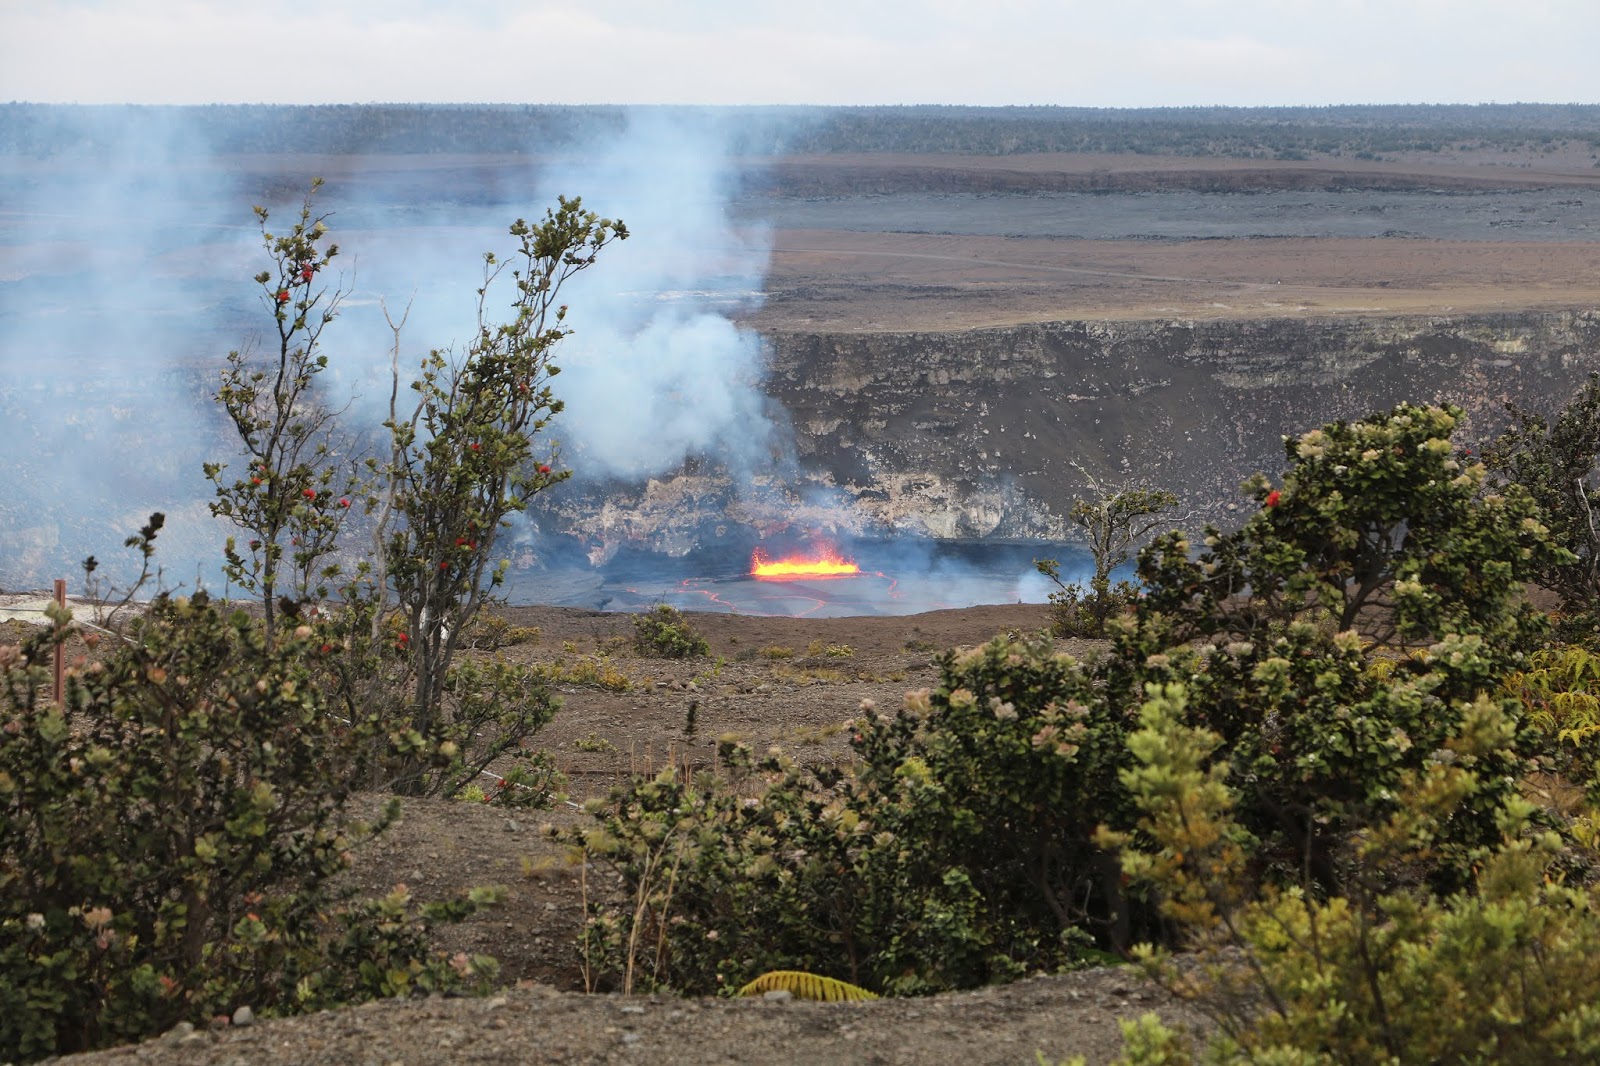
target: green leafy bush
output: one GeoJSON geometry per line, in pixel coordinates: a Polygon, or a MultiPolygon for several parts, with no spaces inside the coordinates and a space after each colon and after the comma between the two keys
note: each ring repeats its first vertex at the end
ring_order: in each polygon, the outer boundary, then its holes
{"type": "Polygon", "coordinates": [[[1285,441],[1288,468],[1278,489],[1259,475],[1247,486],[1260,508],[1234,533],[1207,528],[1203,551],[1191,558],[1189,538],[1177,532],[1160,537],[1140,555],[1139,574],[1147,589],[1147,609],[1171,616],[1181,637],[1224,634],[1248,640],[1289,619],[1314,620],[1337,632],[1355,629],[1382,644],[1426,644],[1446,633],[1481,634],[1490,648],[1512,658],[1541,633],[1542,620],[1520,597],[1521,582],[1572,556],[1558,545],[1527,491],[1513,484],[1500,491],[1485,490],[1486,468],[1450,440],[1463,418],[1459,408],[1404,406],[1351,423],[1336,422],[1285,441]]]}
{"type": "MultiPolygon", "coordinates": [[[[1426,764],[1481,692],[1494,690],[1544,632],[1543,619],[1520,597],[1521,580],[1565,557],[1527,493],[1514,485],[1495,492],[1484,487],[1485,468],[1451,444],[1461,413],[1453,408],[1403,406],[1356,422],[1331,424],[1285,442],[1289,467],[1278,490],[1259,477],[1250,484],[1260,509],[1233,533],[1206,530],[1204,550],[1194,557],[1182,534],[1168,534],[1140,555],[1140,573],[1146,587],[1139,625],[1171,626],[1170,633],[1145,639],[1146,649],[1165,658],[1172,638],[1207,637],[1204,664],[1146,677],[1187,683],[1192,715],[1221,734],[1241,798],[1240,821],[1263,839],[1262,858],[1285,872],[1308,869],[1324,891],[1340,888],[1344,837],[1392,815],[1399,779],[1426,764]],[[1416,649],[1412,656],[1372,669],[1373,652],[1396,644],[1416,649]]],[[[1509,744],[1486,759],[1479,790],[1432,850],[1426,876],[1436,889],[1458,888],[1469,873],[1472,853],[1497,838],[1496,812],[1528,767],[1521,751],[1509,744]]],[[[1175,662],[1189,653],[1172,648],[1175,662]]]]}
{"type": "Polygon", "coordinates": [[[503,804],[534,807],[548,806],[565,782],[546,753],[534,751],[526,743],[554,717],[560,705],[535,667],[498,658],[489,659],[467,658],[454,663],[447,675],[444,692],[449,713],[436,725],[434,736],[453,753],[448,763],[431,770],[426,792],[448,796],[481,779],[488,766],[501,765],[508,785],[497,790],[495,799],[503,804]]]}
{"type": "MultiPolygon", "coordinates": [[[[1259,857],[1283,879],[1301,880],[1308,875],[1324,890],[1338,890],[1349,876],[1341,860],[1351,834],[1393,815],[1404,776],[1421,771],[1440,752],[1485,688],[1493,688],[1501,658],[1477,636],[1450,636],[1397,667],[1381,682],[1374,678],[1363,643],[1350,631],[1330,637],[1308,623],[1296,622],[1270,638],[1202,648],[1203,663],[1165,676],[1188,684],[1190,715],[1221,735],[1239,800],[1238,819],[1260,840],[1259,857]]],[[[1498,838],[1496,812],[1528,767],[1524,756],[1510,743],[1480,756],[1480,789],[1439,833],[1425,867],[1408,868],[1407,875],[1425,876],[1441,889],[1457,887],[1468,875],[1477,850],[1498,838]]],[[[1501,697],[1496,703],[1509,715],[1516,704],[1501,697]]]]}
{"type": "Polygon", "coordinates": [[[1035,564],[1039,572],[1055,581],[1059,587],[1049,593],[1051,630],[1056,636],[1095,639],[1106,637],[1109,619],[1125,614],[1136,606],[1140,595],[1139,587],[1127,581],[1119,581],[1113,585],[1108,582],[1102,587],[1088,590],[1076,582],[1061,582],[1055,561],[1041,560],[1035,564]]]}
{"type": "MultiPolygon", "coordinates": [[[[1108,842],[1123,844],[1126,872],[1160,891],[1168,917],[1182,924],[1202,960],[1179,971],[1148,948],[1141,953],[1148,971],[1209,1013],[1217,1027],[1206,1048],[1206,1061],[1325,1062],[1515,1062],[1590,1061],[1600,1054],[1600,895],[1600,888],[1569,885],[1560,875],[1561,841],[1534,823],[1531,804],[1511,795],[1497,811],[1501,838],[1480,850],[1471,885],[1442,897],[1410,887],[1395,888],[1387,871],[1429,862],[1431,842],[1483,783],[1481,759],[1507,746],[1515,729],[1495,701],[1479,700],[1428,766],[1405,775],[1392,816],[1361,830],[1350,840],[1349,865],[1360,873],[1344,894],[1324,899],[1305,885],[1256,893],[1249,877],[1251,837],[1229,814],[1237,799],[1226,786],[1227,764],[1207,761],[1222,741],[1216,733],[1188,724],[1184,686],[1152,687],[1130,746],[1139,761],[1123,778],[1143,813],[1140,836],[1107,834],[1108,842]]],[[[1131,1035],[1123,1062],[1150,1065],[1194,1062],[1192,1043],[1147,1018],[1131,1035]]]]}
{"type": "Polygon", "coordinates": [[[636,651],[642,656],[676,659],[709,656],[710,645],[675,608],[665,604],[658,604],[650,611],[633,616],[632,623],[635,631],[634,644],[636,651]]]}
{"type": "Polygon", "coordinates": [[[1134,789],[1123,779],[1133,712],[1150,684],[1181,687],[1183,722],[1216,738],[1214,775],[1236,804],[1234,823],[1249,845],[1251,884],[1324,896],[1359,890],[1446,894],[1468,887],[1530,765],[1516,736],[1518,700],[1497,690],[1541,630],[1519,595],[1518,578],[1560,555],[1525,492],[1482,492],[1483,466],[1453,458],[1458,411],[1404,406],[1353,424],[1336,423],[1288,442],[1290,465],[1281,490],[1253,484],[1260,510],[1232,534],[1211,530],[1198,558],[1180,533],[1161,538],[1140,557],[1147,595],[1105,627],[1111,646],[1086,664],[1053,654],[1048,642],[1005,637],[943,661],[940,684],[889,716],[868,708],[854,727],[852,773],[798,770],[773,755],[750,781],[654,779],[619,790],[583,844],[618,867],[627,898],[600,901],[589,933],[598,969],[693,992],[744,982],[767,969],[799,969],[889,992],[931,991],[1068,966],[1156,929],[1149,890],[1129,894],[1096,829],[1132,830],[1134,789]],[[1407,861],[1376,868],[1358,862],[1359,842],[1403,813],[1407,784],[1458,757],[1452,740],[1486,714],[1505,724],[1495,743],[1472,750],[1473,785],[1407,861]],[[1375,666],[1387,642],[1408,645],[1413,654],[1375,666]]]}
{"type": "Polygon", "coordinates": [[[1566,645],[1542,649],[1530,656],[1526,667],[1507,676],[1502,689],[1520,703],[1531,740],[1527,746],[1539,769],[1528,780],[1528,793],[1537,796],[1557,820],[1567,838],[1585,852],[1591,862],[1600,862],[1600,657],[1587,647],[1566,645]]]}
{"type": "Polygon", "coordinates": [[[757,764],[739,747],[725,744],[722,760],[735,777],[684,782],[671,773],[625,786],[597,809],[599,828],[568,839],[616,868],[626,888],[621,898],[599,902],[587,933],[587,950],[598,972],[629,983],[699,992],[739,986],[770,969],[799,969],[901,994],[975,985],[1039,969],[1069,967],[1094,956],[1095,935],[1128,942],[1129,910],[1114,863],[1090,840],[1098,824],[1117,808],[1115,771],[1124,759],[1122,720],[1093,676],[1044,642],[1003,639],[944,661],[942,683],[932,692],[913,693],[893,716],[865,705],[850,742],[859,762],[854,775],[800,768],[775,753],[757,764]]]}
{"type": "Polygon", "coordinates": [[[1559,770],[1581,781],[1593,781],[1600,773],[1600,656],[1585,647],[1568,645],[1542,649],[1530,656],[1525,669],[1514,672],[1506,679],[1505,690],[1522,702],[1528,722],[1543,739],[1542,752],[1555,757],[1559,770]]]}
{"type": "MultiPolygon", "coordinates": [[[[377,746],[378,721],[344,723],[329,714],[311,666],[324,652],[313,626],[302,624],[269,641],[260,623],[239,612],[224,612],[199,593],[189,599],[158,597],[130,631],[127,646],[71,674],[62,709],[44,698],[54,640],[65,638],[67,619],[0,659],[0,1017],[0,1057],[28,1059],[135,1039],[187,1020],[199,1023],[247,1004],[259,1014],[294,1012],[407,991],[479,986],[493,975],[491,961],[437,958],[424,945],[428,925],[467,913],[488,897],[416,909],[402,893],[382,901],[356,901],[336,885],[354,846],[389,823],[392,806],[369,826],[353,821],[346,808],[377,746]]],[[[413,734],[385,737],[385,744],[426,750],[421,737],[413,734]]]]}
{"type": "Polygon", "coordinates": [[[1484,460],[1499,477],[1526,490],[1539,505],[1556,541],[1571,553],[1571,557],[1552,561],[1540,567],[1533,580],[1560,595],[1564,604],[1559,623],[1565,637],[1593,644],[1600,635],[1600,508],[1600,489],[1595,486],[1596,461],[1600,458],[1600,375],[1593,374],[1553,419],[1508,404],[1513,425],[1487,448],[1484,460]]]}
{"type": "MultiPolygon", "coordinates": [[[[799,788],[773,788],[765,798],[747,804],[735,788],[720,787],[708,774],[688,783],[672,769],[615,790],[608,803],[589,805],[599,822],[594,828],[569,833],[565,838],[587,861],[600,861],[622,877],[623,890],[616,897],[593,899],[580,943],[587,981],[593,989],[616,988],[626,993],[667,988],[702,994],[736,989],[754,977],[811,950],[820,938],[806,923],[815,906],[805,909],[788,864],[807,861],[793,847],[786,857],[778,846],[777,824],[803,795],[799,788]]],[[[818,805],[812,826],[792,825],[825,841],[824,853],[834,852],[829,824],[818,805]]],[[[738,765],[745,753],[726,744],[722,754],[738,765]]],[[[794,769],[768,764],[767,770],[791,777],[794,769]]]]}

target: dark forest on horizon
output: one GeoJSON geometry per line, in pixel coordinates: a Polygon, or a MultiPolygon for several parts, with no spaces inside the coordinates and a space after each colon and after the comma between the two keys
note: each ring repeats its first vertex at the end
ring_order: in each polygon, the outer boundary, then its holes
{"type": "Polygon", "coordinates": [[[1463,149],[1519,151],[1551,149],[1573,142],[1600,148],[1600,104],[1350,105],[1319,107],[1180,107],[1129,109],[1028,106],[733,107],[396,104],[283,105],[69,105],[0,103],[0,157],[97,157],[140,143],[168,144],[185,154],[392,154],[543,153],[583,144],[622,130],[634,115],[722,127],[733,152],[755,155],[895,152],[1006,155],[1050,152],[1117,153],[1234,158],[1298,159],[1319,156],[1381,157],[1385,153],[1463,149]]]}

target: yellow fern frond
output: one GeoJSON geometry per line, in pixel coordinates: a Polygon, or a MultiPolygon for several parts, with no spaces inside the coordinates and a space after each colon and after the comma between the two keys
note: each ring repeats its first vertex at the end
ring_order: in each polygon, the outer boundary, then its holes
{"type": "Polygon", "coordinates": [[[1585,692],[1562,692],[1555,695],[1551,700],[1556,717],[1561,721],[1578,727],[1600,722],[1600,699],[1585,692]]]}
{"type": "Polygon", "coordinates": [[[760,976],[740,989],[737,996],[744,997],[759,995],[771,991],[787,991],[797,999],[828,1002],[873,1000],[879,998],[876,994],[860,987],[840,980],[799,971],[771,971],[760,976]]]}
{"type": "Polygon", "coordinates": [[[1600,735],[1600,725],[1586,725],[1580,727],[1561,730],[1558,735],[1558,740],[1562,742],[1568,742],[1576,746],[1581,746],[1592,738],[1600,735]]]}
{"type": "Polygon", "coordinates": [[[1380,658],[1372,660],[1368,665],[1367,672],[1371,678],[1379,682],[1387,682],[1393,677],[1396,667],[1396,663],[1393,659],[1380,658]]]}

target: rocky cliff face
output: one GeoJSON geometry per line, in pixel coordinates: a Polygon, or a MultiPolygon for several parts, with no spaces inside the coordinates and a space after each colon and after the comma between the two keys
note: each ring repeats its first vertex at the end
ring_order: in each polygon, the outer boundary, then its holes
{"type": "Polygon", "coordinates": [[[1600,362],[1600,313],[1589,311],[1458,317],[1310,320],[1066,322],[957,333],[772,334],[767,392],[788,411],[801,475],[764,477],[740,490],[721,472],[690,471],[640,487],[609,486],[603,506],[594,491],[557,500],[543,520],[583,538],[600,555],[624,544],[679,554],[711,542],[750,540],[778,531],[908,532],[940,538],[1056,538],[1068,533],[1065,514],[1085,486],[1075,463],[1099,478],[1143,479],[1181,494],[1188,509],[1224,522],[1246,476],[1283,469],[1282,438],[1334,419],[1353,418],[1403,402],[1456,402],[1469,412],[1467,439],[1484,439],[1497,430],[1507,401],[1543,411],[1559,405],[1600,362]]]}

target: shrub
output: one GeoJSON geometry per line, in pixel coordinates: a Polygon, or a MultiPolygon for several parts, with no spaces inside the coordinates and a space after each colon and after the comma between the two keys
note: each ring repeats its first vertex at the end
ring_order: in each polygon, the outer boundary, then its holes
{"type": "Polygon", "coordinates": [[[1505,681],[1502,690],[1520,702],[1531,739],[1528,747],[1541,770],[1532,775],[1530,793],[1540,795],[1562,825],[1568,838],[1596,859],[1600,859],[1600,659],[1589,648],[1568,645],[1543,649],[1531,655],[1525,669],[1512,673],[1505,681]]]}
{"type": "MultiPolygon", "coordinates": [[[[1476,759],[1507,744],[1514,729],[1492,700],[1478,703],[1428,768],[1406,775],[1392,817],[1364,829],[1351,840],[1350,864],[1361,873],[1348,894],[1320,899],[1307,885],[1254,897],[1247,874],[1250,837],[1229,815],[1234,799],[1224,784],[1226,764],[1204,765],[1222,738],[1184,723],[1184,687],[1151,688],[1140,731],[1129,740],[1140,764],[1123,775],[1143,813],[1144,846],[1123,834],[1125,870],[1163,893],[1166,913],[1185,927],[1204,960],[1181,976],[1150,949],[1141,953],[1148,970],[1180,995],[1191,997],[1218,1025],[1206,1051],[1207,1061],[1336,1062],[1512,1062],[1591,1061],[1600,1053],[1600,970],[1592,962],[1600,946],[1600,890],[1565,885],[1556,870],[1562,846],[1555,834],[1535,828],[1530,805],[1512,796],[1498,810],[1501,839],[1483,850],[1470,888],[1441,898],[1412,888],[1385,890],[1389,870],[1428,861],[1429,842],[1481,785],[1476,759]]],[[[1148,1019],[1130,1037],[1124,1062],[1148,1064],[1193,1062],[1191,1043],[1148,1019]]]]}
{"type": "MultiPolygon", "coordinates": [[[[1253,841],[1253,879],[1276,885],[1310,885],[1315,892],[1345,891],[1362,872],[1349,867],[1351,840],[1397,814],[1404,782],[1444,757],[1454,732],[1484,704],[1504,717],[1515,701],[1481,698],[1499,662],[1478,637],[1450,636],[1379,681],[1370,667],[1370,651],[1353,632],[1334,636],[1300,621],[1253,642],[1176,647],[1157,616],[1113,625],[1109,652],[1085,665],[1051,651],[1048,641],[1005,638],[943,659],[941,683],[887,716],[866,707],[851,736],[853,775],[795,768],[773,755],[752,780],[658,778],[618,790],[583,844],[622,874],[626,899],[598,903],[588,942],[595,969],[654,986],[702,993],[748,980],[768,968],[799,968],[894,994],[964,987],[1083,963],[1157,929],[1148,900],[1124,888],[1113,858],[1094,842],[1098,826],[1132,827],[1132,796],[1118,775],[1127,764],[1128,709],[1146,683],[1184,684],[1186,720],[1211,728],[1229,761],[1217,765],[1238,800],[1237,820],[1253,841]]],[[[1508,741],[1473,754],[1478,784],[1411,863],[1384,871],[1393,885],[1447,892],[1465,883],[1483,849],[1499,838],[1498,811],[1514,796],[1525,762],[1508,741]]],[[[726,756],[736,768],[750,761],[737,750],[726,756]]]]}
{"type": "MultiPolygon", "coordinates": [[[[1368,668],[1369,654],[1352,631],[1331,637],[1302,621],[1269,638],[1210,647],[1187,677],[1175,671],[1160,679],[1186,681],[1191,719],[1219,733],[1234,775],[1228,780],[1239,796],[1238,819],[1259,839],[1259,858],[1282,880],[1312,879],[1324,890],[1339,890],[1348,878],[1341,860],[1351,834],[1393,816],[1404,776],[1425,769],[1498,675],[1500,657],[1479,638],[1450,635],[1379,682],[1368,668]]],[[[1517,747],[1509,743],[1479,756],[1480,788],[1439,833],[1425,865],[1407,871],[1443,889],[1458,887],[1468,875],[1478,849],[1498,839],[1496,812],[1528,767],[1517,747]]],[[[1502,697],[1493,702],[1508,716],[1514,713],[1515,703],[1502,697]]]]}
{"type": "Polygon", "coordinates": [[[451,666],[444,689],[450,713],[437,724],[433,736],[454,754],[441,766],[434,766],[425,779],[427,794],[452,795],[467,784],[478,781],[490,765],[501,764],[506,771],[494,798],[501,804],[530,807],[548,806],[565,783],[546,753],[526,748],[527,740],[545,727],[560,707],[560,701],[553,696],[538,668],[498,659],[465,659],[451,666]],[[513,763],[505,768],[508,757],[513,763]]]}
{"type": "MultiPolygon", "coordinates": [[[[601,861],[621,876],[622,888],[616,897],[593,900],[580,941],[586,976],[592,988],[616,988],[626,993],[667,988],[702,994],[733,989],[807,949],[795,938],[808,912],[784,907],[783,899],[798,901],[781,872],[772,806],[763,801],[747,806],[734,789],[720,788],[707,774],[691,783],[671,769],[615,790],[607,804],[590,803],[599,825],[565,836],[586,862],[601,861]]],[[[815,932],[806,928],[801,940],[815,942],[815,932]]],[[[784,790],[782,798],[798,797],[798,790],[784,790]]]]}
{"type": "Polygon", "coordinates": [[[1541,565],[1533,580],[1559,594],[1563,602],[1563,627],[1571,638],[1594,642],[1600,622],[1600,490],[1594,486],[1596,460],[1600,457],[1600,375],[1593,374],[1552,420],[1509,404],[1513,425],[1487,448],[1484,460],[1504,481],[1524,488],[1539,505],[1556,541],[1571,553],[1571,557],[1541,565]]]}
{"type": "Polygon", "coordinates": [[[1583,646],[1548,647],[1530,655],[1526,668],[1508,675],[1503,688],[1521,702],[1528,721],[1542,739],[1541,753],[1558,757],[1558,769],[1581,781],[1591,781],[1600,769],[1600,656],[1583,646]]]}
{"type": "Polygon", "coordinates": [[[1147,609],[1168,615],[1180,626],[1177,637],[1224,634],[1247,640],[1291,618],[1318,621],[1336,633],[1358,628],[1381,644],[1425,644],[1445,633],[1481,634],[1491,649],[1505,653],[1507,663],[1540,632],[1540,620],[1519,595],[1522,581],[1571,556],[1553,540],[1528,492],[1513,484],[1498,492],[1484,491],[1485,466],[1457,450],[1451,439],[1463,416],[1459,408],[1403,406],[1353,423],[1336,422],[1285,441],[1288,469],[1279,489],[1259,475],[1246,486],[1260,506],[1241,528],[1228,534],[1207,528],[1203,552],[1191,559],[1189,538],[1177,532],[1160,537],[1140,555],[1139,574],[1147,589],[1147,609]]]}
{"type": "Polygon", "coordinates": [[[581,655],[570,661],[560,658],[550,662],[533,664],[530,668],[538,677],[549,683],[592,687],[614,692],[624,692],[630,690],[634,683],[632,678],[618,668],[606,656],[591,656],[581,655]]]}
{"type": "MultiPolygon", "coordinates": [[[[639,781],[617,792],[583,845],[618,868],[627,899],[599,901],[590,928],[592,955],[601,970],[624,968],[630,981],[700,992],[747,981],[767,969],[798,969],[888,992],[918,992],[977,984],[1075,964],[1160,930],[1152,906],[1175,886],[1129,891],[1101,841],[1151,839],[1154,828],[1134,829],[1138,779],[1127,777],[1132,712],[1156,684],[1182,727],[1207,740],[1191,757],[1209,795],[1229,797],[1228,833],[1195,839],[1182,853],[1228,845],[1225,874],[1240,886],[1237,897],[1182,896],[1201,915],[1239,902],[1258,885],[1278,896],[1442,898],[1473,885],[1482,859],[1498,842],[1528,766],[1515,697],[1496,691],[1541,629],[1519,597],[1518,576],[1559,554],[1525,492],[1479,493],[1484,468],[1452,458],[1456,411],[1404,406],[1355,424],[1333,424],[1289,442],[1291,467],[1280,490],[1253,483],[1260,510],[1230,535],[1211,530],[1197,559],[1180,533],[1160,539],[1140,556],[1148,594],[1106,627],[1110,647],[1085,664],[1053,653],[1048,639],[1003,638],[942,660],[940,684],[889,716],[866,707],[852,734],[853,772],[797,769],[775,754],[755,767],[756,778],[639,781]],[[1426,843],[1392,864],[1363,861],[1363,844],[1405,817],[1415,786],[1458,760],[1471,767],[1471,787],[1452,795],[1450,815],[1425,825],[1426,843]],[[1412,649],[1407,657],[1361,636],[1358,625],[1412,649]],[[1096,836],[1102,821],[1122,838],[1096,836]]],[[[751,768],[748,753],[727,752],[733,768],[751,768]]]]}
{"type": "MultiPolygon", "coordinates": [[[[1520,580],[1563,556],[1526,492],[1513,485],[1498,493],[1484,490],[1485,468],[1450,442],[1462,414],[1455,408],[1403,406],[1353,423],[1333,423],[1285,442],[1289,466],[1279,490],[1258,477],[1249,484],[1260,509],[1232,534],[1209,529],[1197,558],[1182,534],[1168,534],[1140,554],[1140,573],[1146,587],[1138,627],[1155,626],[1142,648],[1176,663],[1187,653],[1164,649],[1175,638],[1211,637],[1202,667],[1148,674],[1143,680],[1186,682],[1192,716],[1221,734],[1240,797],[1240,821],[1263,839],[1262,858],[1286,871],[1309,869],[1322,890],[1336,891],[1343,882],[1339,857],[1348,835],[1392,816],[1400,778],[1423,768],[1482,692],[1494,690],[1542,632],[1542,621],[1520,597],[1520,580]],[[1373,656],[1398,643],[1416,652],[1375,669],[1373,656]]],[[[1431,853],[1426,877],[1437,890],[1457,888],[1469,873],[1473,852],[1497,839],[1496,813],[1526,768],[1521,752],[1507,744],[1481,770],[1480,788],[1431,853]]]]}
{"type": "MultiPolygon", "coordinates": [[[[353,848],[395,816],[392,806],[366,827],[351,820],[346,807],[372,753],[377,721],[340,722],[327,711],[310,665],[323,653],[313,626],[302,624],[272,640],[243,612],[224,613],[199,592],[190,599],[159,596],[132,629],[127,647],[71,673],[63,709],[43,698],[53,642],[65,638],[67,618],[0,660],[0,1004],[0,1058],[26,1058],[103,1046],[164,1030],[181,1019],[198,1023],[246,1004],[262,1015],[312,1009],[420,989],[472,987],[492,977],[491,960],[446,960],[428,952],[423,935],[428,924],[467,913],[486,897],[417,909],[402,891],[382,901],[357,901],[336,885],[353,848]]],[[[422,750],[422,738],[401,733],[388,741],[422,750]]]]}
{"type": "Polygon", "coordinates": [[[1120,718],[1078,663],[1038,642],[1001,640],[958,657],[946,656],[940,688],[912,695],[894,716],[864,707],[850,742],[861,765],[851,779],[827,768],[801,769],[775,753],[757,764],[739,747],[725,743],[721,759],[734,778],[683,781],[671,772],[621,788],[597,811],[599,828],[567,839],[616,868],[625,886],[621,898],[598,902],[585,941],[596,971],[621,983],[702,992],[738,986],[771,969],[797,969],[899,993],[971,986],[1041,968],[1054,969],[1095,958],[1091,930],[1126,941],[1130,921],[1114,864],[1091,843],[1091,834],[1115,804],[1115,771],[1124,758],[1120,718]]]}
{"type": "Polygon", "coordinates": [[[632,621],[635,630],[634,647],[639,654],[644,656],[674,659],[709,656],[710,645],[675,608],[665,604],[658,604],[651,611],[633,616],[632,621]]]}
{"type": "Polygon", "coordinates": [[[1107,623],[1111,618],[1124,614],[1136,606],[1140,595],[1138,587],[1124,580],[1089,592],[1075,582],[1061,582],[1055,561],[1042,560],[1035,564],[1039,572],[1055,581],[1059,587],[1049,594],[1051,630],[1056,636],[1095,639],[1107,636],[1107,623]]]}
{"type": "Polygon", "coordinates": [[[493,651],[524,643],[537,644],[543,634],[539,627],[514,626],[501,615],[480,612],[471,621],[461,639],[460,647],[482,651],[493,651]]]}

